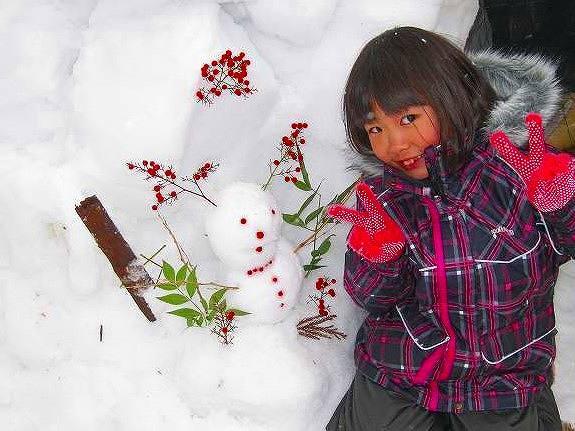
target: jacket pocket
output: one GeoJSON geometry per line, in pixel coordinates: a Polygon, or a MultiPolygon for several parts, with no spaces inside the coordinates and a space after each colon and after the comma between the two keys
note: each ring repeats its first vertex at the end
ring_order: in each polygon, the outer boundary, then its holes
{"type": "Polygon", "coordinates": [[[367,323],[369,330],[366,339],[366,351],[377,366],[391,371],[395,374],[410,378],[418,371],[426,357],[431,354],[434,350],[448,342],[449,338],[443,329],[438,326],[433,315],[419,310],[416,304],[403,305],[395,307],[395,311],[383,318],[368,317],[367,323]]]}
{"type": "Polygon", "coordinates": [[[534,312],[522,320],[483,335],[480,340],[481,350],[481,357],[484,364],[484,370],[482,374],[486,376],[498,374],[527,372],[531,374],[544,374],[555,358],[555,346],[554,337],[557,331],[551,306],[538,313],[534,312]]]}

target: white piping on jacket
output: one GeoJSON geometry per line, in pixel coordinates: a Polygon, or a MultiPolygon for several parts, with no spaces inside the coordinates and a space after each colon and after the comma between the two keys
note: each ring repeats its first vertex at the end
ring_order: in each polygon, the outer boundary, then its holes
{"type": "Polygon", "coordinates": [[[450,337],[447,335],[445,339],[442,341],[431,346],[426,347],[422,345],[418,342],[417,338],[414,337],[405,320],[398,306],[396,305],[395,307],[399,315],[402,322],[408,333],[408,334],[417,346],[418,347],[422,350],[427,351],[425,350],[430,350],[449,341],[450,337]]]}
{"type": "Polygon", "coordinates": [[[542,224],[544,225],[546,233],[555,252],[560,255],[563,255],[555,246],[554,242],[550,234],[549,230],[545,221],[542,213],[539,210],[539,213],[541,217],[542,224]]]}
{"type": "Polygon", "coordinates": [[[541,240],[541,234],[542,233],[538,232],[538,239],[536,244],[529,250],[522,254],[515,257],[510,260],[482,260],[476,259],[475,262],[486,263],[500,263],[505,264],[510,263],[525,256],[533,251],[539,244],[541,240]]]}
{"type": "Polygon", "coordinates": [[[483,360],[484,360],[489,364],[493,365],[498,364],[502,362],[508,358],[523,350],[534,343],[540,340],[551,333],[552,332],[556,329],[556,325],[553,328],[544,334],[528,343],[515,351],[503,356],[503,357],[496,361],[491,361],[486,358],[483,352],[481,353],[483,360]]]}

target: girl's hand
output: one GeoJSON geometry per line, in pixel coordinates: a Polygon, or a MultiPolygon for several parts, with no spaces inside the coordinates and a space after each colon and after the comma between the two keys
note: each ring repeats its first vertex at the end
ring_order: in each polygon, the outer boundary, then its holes
{"type": "Polygon", "coordinates": [[[369,261],[379,263],[389,262],[398,258],[402,253],[405,246],[405,238],[399,227],[382,207],[374,193],[366,183],[359,182],[356,188],[357,195],[366,211],[358,211],[339,204],[328,206],[327,213],[330,217],[353,224],[348,240],[348,246],[369,261]]]}
{"type": "Polygon", "coordinates": [[[490,141],[502,157],[512,168],[516,170],[527,186],[527,192],[530,202],[539,210],[543,212],[550,212],[561,208],[566,205],[575,193],[575,158],[565,153],[555,154],[547,152],[546,148],[541,116],[535,113],[529,113],[526,118],[525,122],[528,129],[529,152],[527,154],[522,152],[512,143],[504,132],[500,131],[493,133],[490,137],[490,141]]]}

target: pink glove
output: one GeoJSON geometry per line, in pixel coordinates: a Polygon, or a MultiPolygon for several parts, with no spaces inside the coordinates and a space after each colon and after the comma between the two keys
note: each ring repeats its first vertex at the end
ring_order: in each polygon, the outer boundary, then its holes
{"type": "Polygon", "coordinates": [[[330,217],[353,224],[348,240],[348,244],[352,250],[371,262],[382,263],[393,261],[401,255],[405,246],[405,238],[399,227],[383,208],[370,187],[365,183],[359,182],[356,188],[358,198],[366,209],[364,212],[349,208],[339,204],[328,206],[327,213],[330,217]]]}
{"type": "Polygon", "coordinates": [[[527,193],[529,201],[539,210],[543,212],[550,212],[561,208],[566,205],[575,194],[575,158],[566,153],[554,154],[547,152],[546,148],[541,116],[535,113],[531,113],[526,116],[525,122],[528,129],[529,153],[523,153],[516,147],[502,131],[497,131],[490,136],[490,141],[505,161],[515,169],[527,186],[527,193]]]}

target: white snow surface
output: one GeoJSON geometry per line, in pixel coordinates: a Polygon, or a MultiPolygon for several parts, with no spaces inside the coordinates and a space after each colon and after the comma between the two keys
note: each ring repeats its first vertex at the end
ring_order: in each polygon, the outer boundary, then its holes
{"type": "MultiPolygon", "coordinates": [[[[158,320],[149,324],[123,289],[109,264],[75,212],[74,205],[85,197],[96,193],[135,252],[150,255],[166,243],[160,258],[176,263],[179,257],[168,235],[151,209],[152,185],[126,169],[125,162],[145,159],[174,164],[176,171],[190,173],[206,161],[221,163],[218,172],[211,174],[204,191],[210,196],[236,180],[262,184],[268,175],[267,161],[277,156],[276,146],[294,121],[307,121],[305,157],[314,185],[323,179],[322,194],[328,199],[355,179],[346,170],[342,150],[345,146],[341,109],[343,86],[350,67],[365,41],[393,25],[415,25],[448,34],[462,44],[477,12],[477,0],[378,1],[374,0],[194,1],[154,0],[11,0],[0,2],[0,167],[0,388],[0,429],[9,431],[46,430],[146,430],[321,431],[353,377],[352,348],[363,314],[346,295],[341,285],[345,233],[333,238],[333,251],[324,259],[326,275],[338,279],[333,305],[339,328],[349,336],[343,341],[315,341],[296,335],[295,322],[315,311],[305,300],[313,292],[315,277],[304,279],[302,291],[291,314],[275,325],[239,325],[233,345],[222,346],[208,330],[186,328],[182,319],[165,313],[173,307],[156,300],[157,291],[146,296],[158,320]],[[245,101],[227,95],[208,108],[194,102],[202,65],[227,50],[244,51],[250,60],[249,78],[258,91],[245,101]]],[[[575,343],[575,268],[572,262],[562,268],[557,288],[558,340],[557,379],[554,389],[564,419],[575,420],[575,363],[572,356],[575,343]]],[[[225,281],[221,266],[205,235],[204,222],[211,210],[205,202],[189,197],[161,210],[194,264],[201,280],[225,281]]],[[[283,211],[295,213],[303,195],[279,179],[270,188],[283,211]]],[[[284,226],[282,235],[293,245],[303,240],[304,231],[284,226]]]]}

